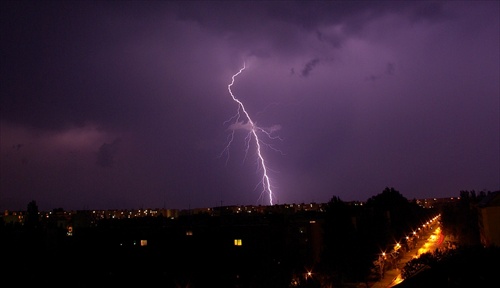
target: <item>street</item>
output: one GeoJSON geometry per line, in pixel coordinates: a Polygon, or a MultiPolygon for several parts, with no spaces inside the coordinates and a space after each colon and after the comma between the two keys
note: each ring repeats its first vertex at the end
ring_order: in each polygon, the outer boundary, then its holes
{"type": "Polygon", "coordinates": [[[394,268],[386,270],[382,278],[371,286],[371,288],[385,288],[392,287],[404,281],[401,274],[401,268],[403,268],[407,262],[411,261],[412,259],[420,257],[421,254],[429,252],[432,252],[441,247],[444,241],[445,237],[441,232],[441,228],[439,226],[431,230],[425,230],[420,236],[416,244],[412,249],[403,253],[394,268]]]}

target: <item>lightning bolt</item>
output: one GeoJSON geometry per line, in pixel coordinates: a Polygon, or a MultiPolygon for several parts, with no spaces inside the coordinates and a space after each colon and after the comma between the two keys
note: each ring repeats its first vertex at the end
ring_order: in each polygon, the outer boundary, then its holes
{"type": "Polygon", "coordinates": [[[227,121],[234,120],[233,124],[229,127],[232,131],[228,138],[228,143],[223,152],[228,152],[234,138],[235,130],[240,129],[248,130],[249,131],[245,139],[246,144],[245,157],[246,158],[252,139],[254,139],[256,147],[256,152],[258,159],[259,166],[262,170],[262,179],[260,183],[262,186],[262,190],[261,195],[267,193],[270,205],[273,205],[274,194],[272,190],[272,186],[270,182],[270,178],[268,174],[268,168],[262,153],[262,145],[266,145],[274,150],[277,150],[260,140],[259,133],[262,133],[271,139],[281,139],[272,135],[273,132],[279,129],[279,126],[273,126],[268,131],[263,128],[257,126],[250,116],[244,105],[234,94],[231,89],[235,82],[235,78],[239,75],[246,69],[245,62],[242,67],[237,73],[232,76],[232,80],[228,87],[229,94],[238,105],[237,113],[227,121]],[[244,118],[243,121],[239,119],[244,118]]]}

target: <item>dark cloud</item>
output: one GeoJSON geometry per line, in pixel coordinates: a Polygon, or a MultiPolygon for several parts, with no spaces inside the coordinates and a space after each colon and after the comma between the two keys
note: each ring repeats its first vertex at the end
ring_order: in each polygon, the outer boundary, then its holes
{"type": "Polygon", "coordinates": [[[248,136],[249,122],[231,122],[239,107],[227,92],[231,78],[246,63],[231,89],[242,102],[266,142],[261,148],[266,158],[276,196],[280,203],[292,202],[327,201],[335,194],[344,200],[365,200],[387,187],[394,187],[410,198],[456,195],[458,191],[469,189],[499,189],[499,178],[499,38],[498,1],[84,1],[4,1],[0,3],[2,51],[0,97],[1,209],[24,208],[29,201],[37,199],[42,210],[56,207],[73,208],[83,203],[92,208],[154,206],[161,203],[174,208],[198,207],[217,204],[267,204],[265,197],[260,197],[261,168],[255,157],[255,144],[248,136]],[[226,151],[229,135],[234,135],[234,142],[226,151]]]}
{"type": "Polygon", "coordinates": [[[386,65],[385,70],[383,73],[373,74],[367,77],[365,77],[365,80],[370,81],[376,81],[382,79],[382,77],[386,76],[390,76],[395,75],[396,68],[394,63],[390,62],[389,61],[386,65]]]}
{"type": "Polygon", "coordinates": [[[426,20],[431,21],[439,21],[449,16],[444,10],[443,3],[437,2],[429,2],[423,1],[413,9],[411,16],[412,20],[417,22],[426,20]]]}
{"type": "Polygon", "coordinates": [[[11,147],[14,148],[16,150],[18,150],[22,148],[23,146],[23,144],[17,143],[19,144],[15,144],[11,147]]]}
{"type": "Polygon", "coordinates": [[[121,140],[120,139],[116,139],[111,143],[103,143],[99,148],[99,150],[97,154],[97,159],[96,164],[102,167],[113,167],[113,166],[115,162],[115,156],[118,151],[121,140]]]}
{"type": "Polygon", "coordinates": [[[388,64],[387,62],[386,70],[386,74],[389,75],[394,75],[395,73],[395,64],[390,62],[388,64]]]}
{"type": "Polygon", "coordinates": [[[343,36],[339,31],[337,31],[333,33],[327,34],[324,32],[320,31],[316,31],[316,33],[317,37],[320,42],[325,42],[329,43],[332,47],[339,48],[340,48],[342,42],[345,38],[344,34],[343,36]]]}
{"type": "Polygon", "coordinates": [[[320,60],[317,58],[313,58],[315,59],[312,59],[304,65],[303,69],[301,71],[301,75],[305,77],[308,77],[315,66],[319,64],[320,60]]]}
{"type": "Polygon", "coordinates": [[[381,77],[379,76],[371,75],[365,78],[365,79],[369,81],[375,81],[379,79],[381,77]]]}

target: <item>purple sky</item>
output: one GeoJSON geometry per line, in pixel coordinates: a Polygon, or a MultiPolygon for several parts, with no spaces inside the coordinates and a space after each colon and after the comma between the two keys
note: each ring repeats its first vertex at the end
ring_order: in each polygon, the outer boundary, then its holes
{"type": "Polygon", "coordinates": [[[41,210],[166,208],[181,209],[227,205],[269,205],[269,199],[260,185],[262,175],[253,140],[246,151],[247,129],[232,129],[238,106],[227,91],[231,78],[245,63],[246,68],[235,80],[232,91],[244,105],[255,124],[282,139],[259,138],[265,142],[262,149],[273,189],[275,204],[326,202],[336,195],[345,201],[364,201],[391,186],[408,199],[457,196],[461,190],[494,191],[500,189],[500,118],[499,1],[386,1],[313,2],[165,1],[76,1],[2,1],[0,113],[1,139],[0,209],[25,210],[29,201],[35,200],[41,210]],[[235,137],[229,151],[225,149],[232,131],[235,137]]]}

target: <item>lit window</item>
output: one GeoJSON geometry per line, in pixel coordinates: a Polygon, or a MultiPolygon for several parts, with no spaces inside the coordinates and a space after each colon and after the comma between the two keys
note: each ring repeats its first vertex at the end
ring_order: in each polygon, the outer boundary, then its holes
{"type": "Polygon", "coordinates": [[[147,240],[140,240],[140,245],[143,246],[147,246],[147,240]]]}
{"type": "Polygon", "coordinates": [[[240,239],[234,239],[234,245],[237,246],[242,246],[242,240],[240,239]]]}

